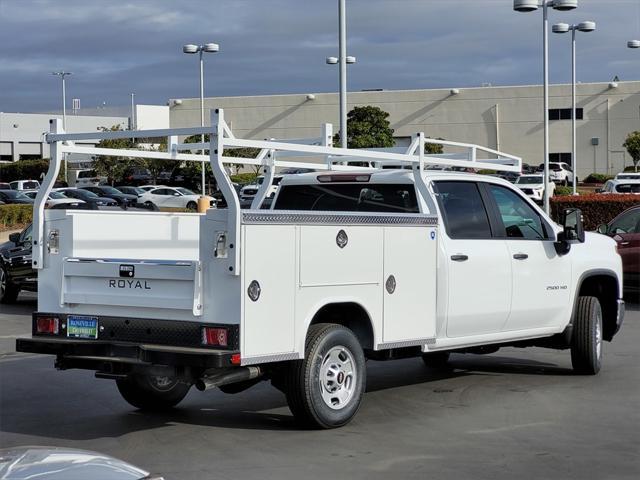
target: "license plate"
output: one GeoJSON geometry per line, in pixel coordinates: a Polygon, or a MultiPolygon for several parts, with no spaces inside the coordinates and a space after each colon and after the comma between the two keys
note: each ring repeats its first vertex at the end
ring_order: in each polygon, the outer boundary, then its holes
{"type": "Polygon", "coordinates": [[[98,321],[97,317],[73,316],[69,316],[67,319],[67,337],[72,338],[97,339],[98,335],[98,321]]]}

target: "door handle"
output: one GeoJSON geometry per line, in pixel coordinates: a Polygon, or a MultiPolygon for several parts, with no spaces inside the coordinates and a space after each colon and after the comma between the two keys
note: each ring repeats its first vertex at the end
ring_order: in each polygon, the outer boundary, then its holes
{"type": "Polygon", "coordinates": [[[523,253],[518,253],[513,255],[513,258],[517,260],[526,260],[528,257],[528,255],[523,253]]]}
{"type": "Polygon", "coordinates": [[[630,242],[628,241],[623,241],[625,242],[620,242],[620,245],[623,246],[629,245],[630,242]]]}
{"type": "Polygon", "coordinates": [[[468,260],[468,256],[463,254],[457,254],[451,256],[451,260],[458,262],[462,262],[468,260]]]}

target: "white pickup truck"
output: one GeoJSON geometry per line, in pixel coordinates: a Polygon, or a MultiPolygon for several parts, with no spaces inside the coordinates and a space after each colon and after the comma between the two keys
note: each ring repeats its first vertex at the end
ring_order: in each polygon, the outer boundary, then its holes
{"type": "Polygon", "coordinates": [[[577,374],[597,374],[601,365],[604,340],[611,341],[624,319],[621,260],[610,237],[583,232],[580,211],[569,210],[559,226],[512,184],[491,176],[426,170],[432,164],[518,172],[521,159],[474,145],[434,141],[417,134],[407,151],[362,151],[330,147],[331,129],[326,125],[320,146],[234,138],[219,110],[212,115],[211,128],[64,134],[57,120],[47,138],[52,150],[52,164],[35,203],[32,264],[39,274],[38,311],[33,314],[33,338],[17,340],[17,351],[55,355],[57,369],[94,369],[98,378],[114,379],[124,399],[139,409],[168,409],[182,400],[193,384],[201,390],[217,387],[225,393],[236,393],[266,379],[283,392],[296,419],[317,429],[343,426],[357,413],[366,387],[366,361],[421,356],[428,366],[445,367],[450,353],[492,353],[504,346],[535,346],[569,350],[577,374]],[[64,152],[133,157],[150,153],[75,146],[73,140],[124,137],[133,133],[139,137],[169,136],[169,151],[151,153],[178,161],[200,161],[203,156],[179,153],[194,146],[177,143],[177,135],[211,134],[209,159],[228,207],[199,214],[43,210],[44,200],[57,175],[64,152]],[[241,161],[264,166],[266,176],[254,206],[267,196],[276,167],[304,166],[320,172],[285,176],[270,210],[243,210],[223,166],[240,160],[224,156],[225,148],[260,147],[259,157],[241,161]],[[409,165],[409,169],[355,168],[336,163],[350,158],[409,165]],[[426,142],[439,142],[464,154],[424,155],[426,142]],[[320,157],[324,163],[302,163],[304,156],[320,157]]]}

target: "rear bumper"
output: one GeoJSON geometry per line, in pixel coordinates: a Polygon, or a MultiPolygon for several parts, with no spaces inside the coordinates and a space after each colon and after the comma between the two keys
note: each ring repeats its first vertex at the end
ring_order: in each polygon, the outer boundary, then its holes
{"type": "Polygon", "coordinates": [[[112,364],[119,364],[132,366],[148,366],[157,365],[194,367],[205,368],[217,368],[230,367],[238,364],[232,363],[232,358],[239,351],[220,350],[162,345],[111,342],[43,337],[16,340],[16,351],[20,352],[56,355],[58,368],[81,368],[95,370],[105,370],[105,366],[112,364]]]}
{"type": "Polygon", "coordinates": [[[208,324],[200,322],[100,316],[90,317],[97,320],[97,339],[90,339],[69,337],[67,330],[70,315],[34,312],[32,322],[32,339],[16,339],[16,351],[20,352],[56,355],[58,368],[79,368],[99,370],[110,370],[115,363],[121,366],[142,366],[155,365],[212,368],[230,367],[239,364],[239,325],[208,324]],[[202,345],[202,329],[202,327],[224,327],[228,333],[228,344],[225,348],[202,345]],[[37,333],[37,318],[52,317],[58,318],[59,329],[57,334],[45,335],[37,333]]]}

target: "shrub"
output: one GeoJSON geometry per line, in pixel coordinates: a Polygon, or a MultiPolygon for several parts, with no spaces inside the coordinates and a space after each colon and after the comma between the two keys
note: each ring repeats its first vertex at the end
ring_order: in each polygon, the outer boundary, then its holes
{"type": "Polygon", "coordinates": [[[599,224],[607,223],[620,213],[633,206],[640,204],[640,200],[639,196],[632,194],[589,194],[591,195],[571,196],[560,196],[551,198],[551,216],[555,221],[559,221],[559,213],[566,208],[578,208],[582,210],[584,221],[584,226],[586,230],[595,230],[599,224]]]}
{"type": "Polygon", "coordinates": [[[5,229],[22,226],[31,222],[32,221],[33,205],[17,205],[11,204],[9,205],[0,205],[0,228],[5,229]]]}
{"type": "Polygon", "coordinates": [[[572,195],[573,191],[572,187],[559,185],[558,187],[557,185],[554,191],[554,196],[561,196],[572,195]]]}
{"type": "Polygon", "coordinates": [[[22,160],[12,163],[4,164],[0,165],[0,181],[5,182],[9,182],[17,180],[28,179],[40,180],[41,174],[47,171],[49,163],[48,159],[40,159],[38,160],[22,160]]]}
{"type": "Polygon", "coordinates": [[[614,176],[604,174],[592,173],[584,179],[584,183],[591,183],[600,184],[604,183],[608,180],[614,178],[614,176]]]}
{"type": "Polygon", "coordinates": [[[640,166],[637,167],[637,168],[633,166],[628,166],[624,168],[624,172],[636,172],[636,171],[640,172],[640,166]]]}
{"type": "Polygon", "coordinates": [[[231,181],[240,184],[247,184],[253,182],[257,177],[258,176],[254,173],[239,173],[241,174],[231,175],[230,177],[231,181]]]}

